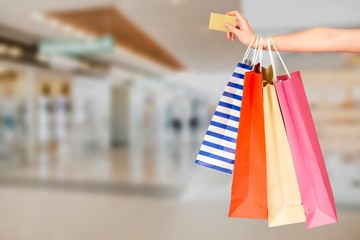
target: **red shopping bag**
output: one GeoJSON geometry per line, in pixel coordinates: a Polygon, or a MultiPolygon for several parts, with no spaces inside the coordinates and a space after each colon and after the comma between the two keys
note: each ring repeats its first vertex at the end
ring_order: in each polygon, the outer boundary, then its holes
{"type": "Polygon", "coordinates": [[[266,161],[265,138],[262,88],[263,86],[259,63],[253,71],[245,73],[243,98],[240,121],[239,124],[234,167],[229,217],[254,218],[267,219],[268,215],[267,210],[267,185],[266,180],[267,176],[266,161]]]}

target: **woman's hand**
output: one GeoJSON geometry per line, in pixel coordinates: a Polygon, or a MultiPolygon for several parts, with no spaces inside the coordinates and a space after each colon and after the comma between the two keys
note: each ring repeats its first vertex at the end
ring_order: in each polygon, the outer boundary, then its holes
{"type": "Polygon", "coordinates": [[[226,24],[225,26],[231,31],[227,33],[227,39],[231,39],[234,43],[236,37],[245,45],[249,45],[250,42],[254,34],[254,33],[251,27],[246,19],[237,11],[231,11],[227,13],[226,14],[226,15],[233,16],[235,16],[237,20],[236,21],[236,25],[234,26],[230,24],[226,24]]]}

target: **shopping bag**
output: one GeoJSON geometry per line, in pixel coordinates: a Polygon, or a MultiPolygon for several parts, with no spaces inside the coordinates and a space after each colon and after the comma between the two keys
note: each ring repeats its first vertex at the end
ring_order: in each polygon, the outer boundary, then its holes
{"type": "MultiPolygon", "coordinates": [[[[245,73],[244,90],[241,116],[239,124],[239,135],[236,144],[236,151],[230,202],[229,217],[255,218],[262,219],[267,219],[267,198],[266,175],[266,159],[263,104],[262,89],[262,76],[260,70],[260,65],[256,64],[253,71],[245,73]]],[[[263,38],[260,37],[259,50],[257,55],[262,61],[262,48],[263,38]]]]}
{"type": "Polygon", "coordinates": [[[301,203],[301,199],[290,149],[276,93],[273,80],[273,75],[276,74],[276,67],[274,63],[270,45],[270,40],[266,39],[269,51],[270,60],[272,64],[268,69],[263,68],[262,72],[264,83],[263,93],[264,99],[264,113],[265,131],[266,151],[267,173],[267,189],[268,215],[269,227],[279,226],[281,225],[297,223],[305,221],[305,216],[304,209],[301,203]]]}
{"type": "MultiPolygon", "coordinates": [[[[311,228],[337,222],[337,216],[335,203],[323,156],[321,150],[316,131],[299,71],[289,74],[287,70],[287,75],[278,76],[275,85],[286,129],[288,139],[290,146],[301,197],[306,216],[306,228],[311,228]]],[[[273,44],[277,52],[274,42],[273,44]]]]}
{"type": "Polygon", "coordinates": [[[229,217],[254,218],[263,219],[267,219],[267,198],[266,175],[266,163],[264,119],[262,89],[262,76],[257,66],[254,71],[245,73],[244,90],[242,109],[239,125],[239,134],[236,145],[236,151],[230,202],[229,217]]]}
{"type": "MultiPolygon", "coordinates": [[[[250,51],[250,47],[255,37],[253,37],[245,54],[243,61],[237,65],[221,97],[207,130],[195,163],[216,170],[227,173],[232,173],[235,156],[236,141],[238,133],[238,128],[242,101],[244,78],[244,74],[252,69],[251,62],[249,63],[247,59],[250,51]]],[[[252,63],[254,61],[255,55],[254,51],[252,63]]]]}

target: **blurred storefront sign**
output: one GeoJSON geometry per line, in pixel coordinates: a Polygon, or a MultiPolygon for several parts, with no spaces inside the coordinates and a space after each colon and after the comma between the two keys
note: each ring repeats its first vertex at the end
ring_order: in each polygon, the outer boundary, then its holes
{"type": "Polygon", "coordinates": [[[62,40],[44,40],[39,43],[39,50],[41,54],[46,55],[78,55],[85,56],[97,54],[102,53],[107,53],[112,51],[114,47],[114,42],[113,37],[109,36],[104,36],[99,38],[89,39],[84,39],[62,40]]]}

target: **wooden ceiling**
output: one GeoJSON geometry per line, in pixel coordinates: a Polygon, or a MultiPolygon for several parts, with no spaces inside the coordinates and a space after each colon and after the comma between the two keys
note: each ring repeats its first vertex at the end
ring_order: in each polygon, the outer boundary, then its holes
{"type": "Polygon", "coordinates": [[[108,6],[106,7],[101,7],[88,9],[65,11],[60,11],[50,12],[45,15],[49,18],[60,22],[96,36],[107,35],[113,35],[117,45],[128,50],[158,63],[172,70],[183,70],[183,65],[158,44],[142,31],[119,11],[116,7],[108,6]]]}

